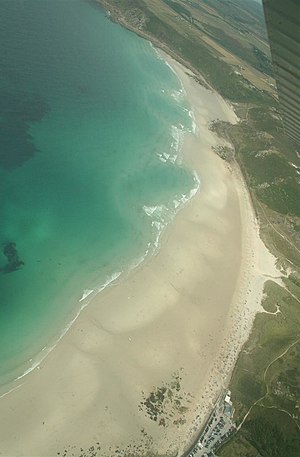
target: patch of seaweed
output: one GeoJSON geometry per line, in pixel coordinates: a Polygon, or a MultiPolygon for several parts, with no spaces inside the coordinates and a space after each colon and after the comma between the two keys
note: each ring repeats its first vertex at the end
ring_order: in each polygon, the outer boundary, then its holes
{"type": "Polygon", "coordinates": [[[18,251],[17,251],[15,242],[7,242],[6,244],[5,242],[3,249],[3,253],[7,260],[7,263],[3,266],[5,267],[0,267],[0,272],[4,273],[5,274],[13,272],[19,269],[24,265],[24,261],[22,261],[19,257],[18,251]]]}

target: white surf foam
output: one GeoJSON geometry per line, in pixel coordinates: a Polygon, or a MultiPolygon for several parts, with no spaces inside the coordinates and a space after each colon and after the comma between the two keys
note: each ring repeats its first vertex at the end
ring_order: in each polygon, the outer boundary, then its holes
{"type": "Polygon", "coordinates": [[[90,294],[94,292],[94,290],[92,289],[85,289],[83,292],[81,299],[78,301],[81,302],[87,298],[90,294]]]}
{"type": "Polygon", "coordinates": [[[171,94],[172,98],[176,100],[179,103],[181,103],[184,98],[185,98],[186,94],[184,87],[182,86],[180,90],[174,90],[171,94]]]}
{"type": "MultiPolygon", "coordinates": [[[[49,354],[56,346],[69,330],[75,322],[83,309],[89,304],[92,298],[107,287],[113,284],[121,275],[124,271],[118,271],[107,277],[104,283],[101,284],[96,290],[88,289],[84,290],[81,298],[78,303],[82,303],[72,320],[65,326],[63,330],[59,336],[51,346],[45,346],[35,358],[34,360],[30,359],[31,364],[22,374],[17,377],[14,381],[18,381],[23,378],[34,370],[34,369],[39,368],[40,365],[45,359],[49,354]]],[[[10,390],[10,392],[21,386],[19,385],[10,390]]]]}
{"type": "Polygon", "coordinates": [[[143,206],[143,209],[146,215],[152,219],[151,226],[156,230],[155,238],[153,243],[154,247],[153,253],[157,251],[160,246],[160,242],[161,236],[163,232],[168,225],[175,217],[178,212],[195,196],[198,191],[200,187],[200,180],[196,172],[194,170],[193,174],[194,186],[188,194],[182,194],[173,200],[168,206],[164,205],[154,206],[143,206]]]}
{"type": "Polygon", "coordinates": [[[173,140],[171,144],[171,147],[177,154],[173,155],[173,158],[168,159],[176,161],[178,154],[179,153],[182,149],[184,138],[185,131],[183,130],[182,126],[178,127],[172,124],[171,129],[171,133],[173,140]]]}

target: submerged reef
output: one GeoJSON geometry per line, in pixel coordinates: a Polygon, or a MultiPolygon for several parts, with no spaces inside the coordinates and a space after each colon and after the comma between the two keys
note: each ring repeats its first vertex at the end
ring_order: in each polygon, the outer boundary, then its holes
{"type": "Polygon", "coordinates": [[[8,94],[5,90],[0,90],[1,108],[0,129],[1,143],[0,168],[7,171],[11,171],[21,166],[27,161],[33,158],[39,151],[34,142],[33,136],[31,135],[30,130],[32,123],[40,121],[49,110],[48,104],[37,95],[31,94],[27,94],[22,92],[15,94],[8,94]]]}
{"type": "Polygon", "coordinates": [[[0,272],[4,273],[9,273],[13,272],[17,270],[24,265],[24,261],[20,260],[18,252],[16,248],[16,243],[12,242],[9,242],[4,244],[3,251],[4,256],[7,258],[7,262],[5,266],[4,267],[0,267],[0,272]]]}

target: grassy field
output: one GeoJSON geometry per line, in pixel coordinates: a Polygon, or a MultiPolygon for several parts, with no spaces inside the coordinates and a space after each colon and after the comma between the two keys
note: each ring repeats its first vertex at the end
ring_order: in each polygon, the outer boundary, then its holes
{"type": "MultiPolygon", "coordinates": [[[[299,302],[286,290],[270,281],[265,284],[265,297],[263,306],[267,313],[261,313],[257,315],[251,336],[242,351],[232,377],[231,385],[233,393],[233,398],[236,410],[236,418],[239,423],[252,405],[259,399],[259,404],[275,404],[285,390],[285,388],[274,390],[277,374],[280,379],[280,370],[294,369],[294,351],[298,351],[300,357],[300,337],[300,316],[298,312],[299,302]],[[290,351],[284,352],[291,347],[290,351]]],[[[299,426],[300,413],[297,409],[297,402],[300,398],[295,395],[293,406],[290,399],[290,413],[296,415],[299,426]]]]}
{"type": "Polygon", "coordinates": [[[214,129],[227,137],[234,145],[237,158],[245,174],[248,184],[257,200],[271,210],[294,219],[294,226],[298,227],[300,212],[299,159],[295,152],[295,147],[289,140],[284,137],[282,128],[278,120],[278,115],[273,107],[263,106],[247,108],[247,119],[234,126],[214,124],[214,129]]]}
{"type": "Polygon", "coordinates": [[[223,447],[220,455],[227,457],[299,457],[300,441],[299,434],[299,430],[291,418],[284,413],[275,409],[268,409],[257,406],[253,410],[251,416],[245,423],[242,432],[238,432],[233,441],[223,447]]]}
{"type": "Polygon", "coordinates": [[[96,0],[110,11],[110,17],[143,37],[147,38],[193,70],[200,80],[204,76],[206,82],[232,103],[241,121],[235,125],[215,121],[211,128],[231,142],[234,149],[234,157],[226,151],[217,151],[222,157],[238,162],[245,177],[260,224],[260,234],[267,247],[276,257],[284,277],[281,286],[269,280],[265,285],[263,307],[265,311],[256,316],[251,336],[240,354],[230,382],[238,431],[218,452],[219,457],[300,457],[300,449],[300,185],[300,156],[296,147],[284,134],[274,83],[262,7],[251,0],[141,0],[96,0]]]}

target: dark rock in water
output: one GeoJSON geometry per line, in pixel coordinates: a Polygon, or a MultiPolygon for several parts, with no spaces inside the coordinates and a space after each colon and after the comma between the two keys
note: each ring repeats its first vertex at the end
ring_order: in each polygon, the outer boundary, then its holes
{"type": "Polygon", "coordinates": [[[0,268],[1,273],[9,273],[13,272],[17,270],[24,265],[24,261],[20,260],[18,252],[16,248],[16,243],[12,242],[7,242],[9,243],[4,244],[3,251],[3,253],[7,259],[7,263],[4,267],[0,268]]]}
{"type": "Polygon", "coordinates": [[[48,106],[45,101],[38,96],[33,94],[28,94],[21,92],[17,94],[9,94],[0,90],[1,109],[0,126],[1,147],[0,148],[0,168],[7,171],[11,171],[23,165],[28,160],[32,159],[39,151],[30,132],[31,123],[40,121],[49,110],[48,106]]]}

